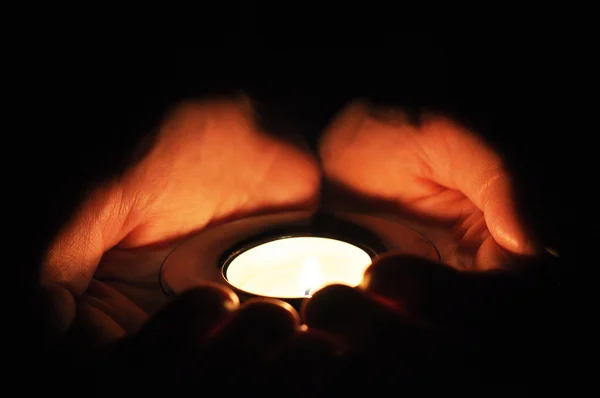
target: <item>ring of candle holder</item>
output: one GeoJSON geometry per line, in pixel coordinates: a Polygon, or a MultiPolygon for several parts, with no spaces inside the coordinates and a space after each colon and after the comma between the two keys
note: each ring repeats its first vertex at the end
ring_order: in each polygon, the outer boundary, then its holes
{"type": "MultiPolygon", "coordinates": [[[[439,253],[429,239],[412,229],[392,220],[362,213],[342,213],[338,214],[326,213],[289,212],[251,217],[212,227],[191,238],[173,250],[163,262],[160,273],[160,283],[166,295],[172,295],[193,287],[203,281],[210,281],[226,285],[237,293],[241,301],[258,296],[245,291],[231,284],[227,278],[227,270],[232,260],[241,254],[262,244],[278,240],[297,237],[316,237],[333,239],[353,245],[363,250],[373,259],[378,255],[392,250],[420,256],[436,261],[440,259],[439,253]]],[[[281,298],[296,308],[300,307],[303,297],[281,298]]]]}
{"type": "Polygon", "coordinates": [[[350,243],[366,251],[372,258],[379,254],[386,252],[388,249],[375,234],[364,228],[352,223],[329,214],[321,214],[311,218],[309,222],[300,222],[281,225],[271,229],[250,237],[239,242],[223,253],[219,261],[221,267],[226,268],[231,259],[245,251],[262,244],[276,240],[298,237],[317,237],[333,239],[350,243]]]}

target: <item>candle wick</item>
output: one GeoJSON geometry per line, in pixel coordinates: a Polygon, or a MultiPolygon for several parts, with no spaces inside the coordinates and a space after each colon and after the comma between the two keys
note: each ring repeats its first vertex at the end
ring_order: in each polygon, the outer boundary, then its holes
{"type": "Polygon", "coordinates": [[[310,296],[310,292],[311,288],[307,288],[305,291],[304,295],[306,296],[310,296]]]}

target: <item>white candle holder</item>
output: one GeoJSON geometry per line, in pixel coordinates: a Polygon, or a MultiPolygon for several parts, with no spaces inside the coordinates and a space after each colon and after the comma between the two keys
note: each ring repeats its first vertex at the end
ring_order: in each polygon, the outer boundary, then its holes
{"type": "Polygon", "coordinates": [[[204,281],[218,282],[232,288],[238,295],[241,301],[258,296],[279,298],[299,309],[303,299],[328,284],[339,283],[354,286],[360,283],[364,271],[375,257],[389,251],[402,252],[436,261],[440,260],[440,254],[431,241],[421,234],[395,221],[378,216],[361,213],[324,213],[290,212],[251,217],[210,227],[177,247],[167,256],[161,268],[160,282],[165,294],[172,295],[187,290],[204,281]]]}

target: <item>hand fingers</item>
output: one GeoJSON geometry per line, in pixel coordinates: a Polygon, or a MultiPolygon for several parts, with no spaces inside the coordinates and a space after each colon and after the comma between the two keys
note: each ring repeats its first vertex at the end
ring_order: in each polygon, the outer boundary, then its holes
{"type": "Polygon", "coordinates": [[[216,328],[233,317],[239,306],[239,299],[230,289],[215,283],[204,282],[204,284],[176,296],[167,306],[152,317],[137,335],[138,344],[151,346],[159,343],[164,347],[168,347],[174,354],[181,355],[189,354],[204,345],[216,328]]]}
{"type": "Polygon", "coordinates": [[[501,247],[497,241],[491,236],[485,239],[479,246],[473,260],[474,269],[482,271],[507,268],[516,269],[518,265],[521,261],[522,257],[508,251],[501,247]]]}
{"type": "Polygon", "coordinates": [[[146,366],[153,364],[158,368],[163,364],[169,363],[188,364],[195,361],[197,351],[202,349],[216,329],[229,320],[233,318],[239,306],[239,299],[232,291],[225,287],[214,283],[206,283],[175,297],[171,302],[149,319],[147,323],[135,334],[131,335],[120,345],[136,356],[130,359],[146,366]]]}
{"type": "MultiPolygon", "coordinates": [[[[405,337],[410,339],[414,338],[415,342],[423,342],[427,340],[426,333],[421,333],[425,328],[404,317],[402,313],[386,306],[359,290],[343,285],[330,285],[317,292],[303,307],[303,315],[307,325],[312,328],[325,331],[338,338],[349,347],[365,347],[369,351],[381,344],[385,345],[392,335],[405,337]],[[380,334],[376,338],[371,333],[380,334]]],[[[408,350],[417,346],[405,347],[408,350]]]]}
{"type": "Polygon", "coordinates": [[[360,288],[367,293],[382,297],[403,309],[410,316],[448,331],[456,331],[462,333],[467,329],[472,331],[474,326],[481,328],[487,319],[499,319],[504,316],[516,315],[515,301],[525,298],[525,281],[517,277],[515,273],[500,270],[484,272],[460,271],[441,263],[437,263],[415,257],[389,253],[375,259],[366,272],[360,288]]]}
{"type": "Polygon", "coordinates": [[[376,376],[393,381],[405,376],[410,381],[421,380],[422,376],[457,381],[468,373],[472,380],[496,380],[497,375],[509,375],[516,377],[526,367],[513,365],[510,370],[497,368],[499,363],[506,363],[510,357],[520,357],[523,363],[531,363],[531,326],[527,319],[535,316],[527,283],[507,271],[459,272],[440,263],[429,262],[418,258],[389,254],[376,259],[366,272],[364,281],[358,289],[338,285],[325,287],[304,304],[303,314],[308,326],[331,334],[343,342],[346,350],[359,354],[359,373],[369,374],[376,370],[376,376]],[[384,368],[378,363],[387,363],[384,368]]]}
{"type": "Polygon", "coordinates": [[[456,220],[466,213],[473,211],[473,204],[483,212],[488,229],[501,247],[513,253],[527,255],[537,253],[537,245],[532,239],[532,235],[521,219],[515,196],[514,185],[500,155],[477,135],[447,118],[436,115],[421,115],[415,124],[401,111],[384,111],[374,108],[363,102],[355,102],[340,113],[323,136],[319,149],[325,171],[331,179],[369,197],[391,201],[405,210],[427,217],[456,220]]]}
{"type": "Polygon", "coordinates": [[[238,361],[256,362],[257,359],[265,359],[271,349],[295,333],[300,324],[300,319],[293,307],[283,301],[264,298],[266,299],[251,299],[245,302],[232,320],[217,330],[213,332],[213,336],[207,348],[202,354],[202,361],[207,361],[208,357],[215,364],[223,362],[225,366],[234,358],[238,361]]]}
{"type": "Polygon", "coordinates": [[[90,193],[87,198],[63,228],[50,246],[43,264],[41,276],[43,280],[52,283],[57,283],[65,287],[76,297],[81,295],[87,287],[104,252],[116,244],[125,236],[128,214],[132,205],[132,198],[123,197],[121,185],[115,184],[110,184],[96,188],[90,193]]]}
{"type": "Polygon", "coordinates": [[[191,388],[197,388],[200,379],[204,388],[226,388],[232,379],[247,386],[250,391],[263,383],[262,372],[273,351],[282,343],[296,334],[299,326],[299,316],[291,306],[278,300],[266,299],[249,300],[240,307],[236,296],[227,288],[216,285],[208,285],[185,292],[153,317],[141,331],[124,339],[103,354],[90,373],[97,382],[101,381],[110,389],[118,385],[138,391],[146,384],[149,392],[187,392],[191,388]],[[149,386],[148,380],[154,381],[149,386]]]}
{"type": "Polygon", "coordinates": [[[366,271],[360,288],[367,293],[384,299],[399,307],[408,315],[413,318],[428,322],[434,321],[439,324],[447,320],[451,322],[456,321],[457,317],[456,311],[463,308],[464,295],[469,295],[465,291],[465,277],[455,269],[440,263],[436,263],[417,257],[388,253],[376,258],[366,271]]]}
{"type": "Polygon", "coordinates": [[[445,117],[434,115],[423,116],[418,127],[422,135],[421,141],[434,181],[443,186],[460,191],[467,197],[483,212],[488,229],[496,241],[505,249],[517,254],[536,254],[537,244],[532,239],[532,234],[524,224],[516,200],[515,184],[499,153],[490,146],[478,135],[445,117]]]}
{"type": "MultiPolygon", "coordinates": [[[[184,385],[195,385],[200,376],[208,385],[226,386],[232,378],[251,389],[259,386],[265,362],[273,349],[296,333],[300,320],[298,315],[292,307],[282,301],[271,299],[255,299],[246,302],[234,312],[227,311],[226,317],[217,314],[218,322],[208,322],[201,312],[192,317],[194,323],[199,322],[202,326],[199,336],[181,330],[186,324],[170,322],[163,325],[169,329],[169,334],[162,333],[159,337],[164,337],[154,343],[154,348],[163,351],[169,347],[164,338],[174,333],[178,338],[182,334],[190,338],[177,340],[177,356],[163,362],[161,377],[176,380],[184,392],[184,385]]],[[[177,312],[172,315],[179,318],[177,312]]],[[[207,301],[206,306],[211,305],[207,301]]]]}
{"type": "Polygon", "coordinates": [[[196,352],[195,366],[187,369],[191,381],[195,382],[198,376],[210,381],[210,385],[221,386],[228,386],[231,380],[236,380],[236,385],[244,385],[245,390],[251,394],[261,390],[265,385],[265,367],[271,352],[288,339],[295,335],[300,323],[300,318],[294,309],[288,304],[279,300],[271,299],[250,299],[243,304],[232,319],[214,332],[204,348],[196,352]]]}
{"type": "Polygon", "coordinates": [[[233,317],[239,305],[238,297],[230,290],[220,285],[208,283],[178,295],[161,310],[154,315],[137,333],[129,335],[110,346],[98,348],[91,357],[85,357],[82,366],[81,375],[88,384],[96,386],[99,395],[107,394],[116,389],[124,392],[135,391],[159,391],[164,392],[177,387],[178,374],[188,369],[195,363],[197,351],[201,349],[215,329],[233,317]]]}
{"type": "Polygon", "coordinates": [[[443,336],[432,329],[413,321],[395,309],[383,304],[359,289],[341,285],[332,285],[319,290],[303,307],[303,315],[308,327],[327,332],[339,340],[355,360],[350,367],[350,372],[363,373],[362,378],[376,377],[382,380],[405,380],[421,377],[427,372],[436,374],[449,373],[448,363],[455,348],[443,336]]]}
{"type": "Polygon", "coordinates": [[[461,350],[471,376],[490,380],[504,374],[513,378],[527,376],[529,369],[541,366],[540,360],[548,357],[547,348],[557,342],[550,336],[555,336],[559,317],[554,295],[547,295],[538,278],[531,279],[526,275],[504,270],[482,271],[457,271],[440,263],[435,263],[412,257],[390,254],[376,259],[366,273],[361,289],[370,295],[375,295],[405,309],[408,315],[418,319],[447,334],[461,350]],[[502,367],[503,363],[511,363],[510,368],[502,367]],[[516,364],[513,358],[519,358],[516,364]]]}
{"type": "Polygon", "coordinates": [[[43,312],[47,331],[51,340],[55,340],[64,334],[72,324],[76,316],[77,311],[75,299],[70,291],[64,287],[53,282],[47,282],[39,286],[39,301],[43,306],[43,312]]]}

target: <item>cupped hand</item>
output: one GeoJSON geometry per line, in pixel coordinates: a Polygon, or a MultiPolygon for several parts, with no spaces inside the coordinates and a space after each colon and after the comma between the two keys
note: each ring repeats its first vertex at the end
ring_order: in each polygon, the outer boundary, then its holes
{"type": "Polygon", "coordinates": [[[306,329],[300,325],[300,316],[287,303],[273,299],[249,299],[242,304],[229,288],[214,283],[202,283],[176,297],[158,312],[138,331],[95,353],[76,372],[88,393],[99,396],[140,394],[146,396],[162,396],[170,394],[186,394],[210,390],[228,394],[251,395],[280,394],[282,388],[287,390],[299,385],[298,396],[318,386],[322,386],[337,357],[337,343],[325,333],[306,329]]]}
{"type": "Polygon", "coordinates": [[[418,121],[409,120],[409,115],[400,110],[378,108],[357,100],[340,112],[322,138],[319,151],[325,173],[328,180],[348,191],[368,199],[391,205],[394,210],[421,221],[442,224],[457,243],[452,253],[445,253],[443,261],[454,266],[481,269],[497,268],[523,257],[528,257],[539,252],[538,244],[520,216],[514,183],[502,157],[477,134],[446,117],[433,114],[422,114],[418,121]]]}
{"type": "Polygon", "coordinates": [[[358,199],[358,204],[378,204],[408,220],[434,224],[445,230],[455,244],[443,253],[440,263],[396,253],[388,253],[375,259],[358,288],[336,285],[323,288],[304,304],[303,317],[310,328],[327,332],[342,342],[346,350],[360,359],[347,368],[363,380],[379,384],[418,383],[422,386],[443,382],[445,387],[456,386],[464,392],[468,386],[520,384],[532,380],[531,369],[552,363],[544,348],[552,333],[543,338],[544,330],[554,330],[551,300],[543,302],[534,282],[526,274],[511,271],[524,269],[513,265],[536,263],[541,253],[538,242],[520,216],[514,183],[501,155],[474,132],[446,117],[425,113],[416,122],[400,110],[378,108],[358,100],[345,108],[333,121],[321,140],[319,150],[324,170],[336,204],[358,199]]]}
{"type": "Polygon", "coordinates": [[[48,292],[49,310],[54,311],[58,331],[66,331],[74,322],[93,335],[92,341],[110,342],[139,329],[149,315],[117,289],[93,278],[103,266],[103,259],[113,251],[125,252],[175,241],[224,220],[277,210],[311,210],[317,203],[319,195],[320,172],[314,157],[294,141],[275,137],[261,130],[251,102],[244,98],[206,102],[185,102],[175,107],[165,118],[141,160],[90,193],[51,245],[42,270],[43,280],[48,292]]]}
{"type": "Polygon", "coordinates": [[[480,394],[482,385],[488,387],[540,386],[561,372],[557,362],[562,358],[561,325],[556,297],[542,295],[538,280],[523,278],[516,273],[503,270],[459,270],[448,265],[398,253],[390,252],[376,258],[366,272],[362,284],[356,288],[340,285],[330,285],[316,292],[310,300],[304,303],[302,314],[309,328],[327,333],[338,341],[348,361],[344,368],[338,368],[338,377],[361,382],[384,390],[391,387],[418,385],[420,394],[425,391],[438,391],[441,384],[447,392],[454,390],[480,394]]]}

